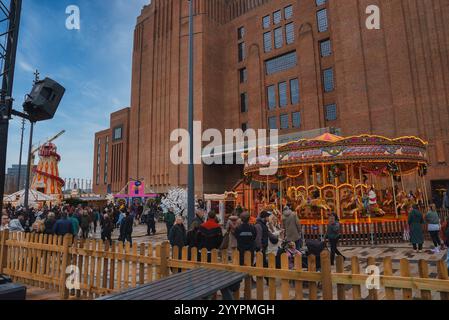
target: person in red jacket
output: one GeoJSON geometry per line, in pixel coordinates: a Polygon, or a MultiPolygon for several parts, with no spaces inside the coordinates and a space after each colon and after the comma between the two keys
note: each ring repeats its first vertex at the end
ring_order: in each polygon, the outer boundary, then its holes
{"type": "Polygon", "coordinates": [[[222,243],[223,239],[223,233],[221,225],[217,223],[216,217],[216,213],[212,211],[208,213],[208,220],[200,226],[198,236],[199,249],[205,248],[209,251],[215,249],[219,249],[222,243]]]}

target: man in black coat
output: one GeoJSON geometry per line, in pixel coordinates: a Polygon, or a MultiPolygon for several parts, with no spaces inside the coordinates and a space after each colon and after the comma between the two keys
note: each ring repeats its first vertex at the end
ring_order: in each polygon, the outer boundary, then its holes
{"type": "Polygon", "coordinates": [[[171,229],[169,235],[169,240],[172,247],[176,247],[175,246],[179,248],[181,253],[183,247],[187,244],[187,240],[186,231],[184,224],[184,220],[182,216],[177,216],[175,222],[174,226],[171,229]]]}
{"type": "Polygon", "coordinates": [[[156,233],[156,224],[155,220],[156,212],[156,206],[152,204],[149,208],[146,213],[146,218],[145,216],[147,227],[147,234],[148,236],[155,235],[156,233]]]}
{"type": "Polygon", "coordinates": [[[132,247],[132,240],[133,226],[134,220],[133,218],[128,211],[125,211],[125,217],[120,226],[120,241],[122,241],[125,245],[125,241],[128,241],[132,247]]]}
{"type": "Polygon", "coordinates": [[[237,240],[237,248],[239,252],[240,258],[240,265],[244,265],[244,258],[245,252],[251,252],[252,259],[250,260],[252,261],[254,260],[255,242],[257,234],[255,227],[249,223],[250,219],[250,214],[247,212],[243,212],[240,216],[242,223],[235,229],[234,234],[237,240]]]}

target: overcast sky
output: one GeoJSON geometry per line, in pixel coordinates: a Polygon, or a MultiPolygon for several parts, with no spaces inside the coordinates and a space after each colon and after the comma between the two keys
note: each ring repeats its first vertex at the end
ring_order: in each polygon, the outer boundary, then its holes
{"type": "MultiPolygon", "coordinates": [[[[64,129],[68,132],[55,142],[62,159],[59,167],[62,178],[92,178],[94,132],[108,128],[110,113],[130,105],[131,65],[133,33],[137,17],[148,0],[24,0],[14,87],[15,109],[21,110],[24,97],[31,90],[34,70],[39,69],[42,78],[47,76],[61,83],[67,90],[55,118],[49,121],[38,123],[35,130],[35,143],[42,142],[64,129]],[[76,5],[80,8],[81,24],[80,30],[67,30],[66,25],[66,8],[70,5],[76,5]]],[[[16,118],[11,121],[8,147],[7,166],[18,164],[21,120],[16,118]]],[[[29,125],[26,126],[24,150],[28,148],[29,125]]],[[[23,163],[26,163],[26,151],[23,155],[23,163]]]]}

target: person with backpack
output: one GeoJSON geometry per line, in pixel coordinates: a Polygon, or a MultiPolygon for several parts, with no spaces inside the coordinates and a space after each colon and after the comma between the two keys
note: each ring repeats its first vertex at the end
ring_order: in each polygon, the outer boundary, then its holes
{"type": "Polygon", "coordinates": [[[440,220],[438,213],[437,213],[435,204],[431,204],[429,212],[426,214],[425,219],[428,227],[428,231],[430,235],[434,245],[434,249],[431,251],[436,254],[440,253],[440,247],[442,250],[442,244],[439,235],[441,227],[440,220]]]}

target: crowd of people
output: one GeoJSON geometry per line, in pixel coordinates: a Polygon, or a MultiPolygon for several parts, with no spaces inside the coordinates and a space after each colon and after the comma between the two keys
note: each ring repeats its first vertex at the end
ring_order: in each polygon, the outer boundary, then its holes
{"type": "MultiPolygon", "coordinates": [[[[24,208],[8,206],[2,212],[0,231],[39,233],[62,236],[70,233],[76,238],[86,239],[99,236],[96,231],[100,231],[101,240],[111,242],[114,229],[119,229],[119,241],[132,243],[134,227],[138,223],[147,224],[147,236],[156,235],[156,222],[161,215],[166,226],[167,237],[172,246],[194,248],[205,249],[209,252],[215,249],[232,251],[237,249],[240,254],[240,262],[243,266],[245,252],[251,252],[253,262],[256,251],[262,253],[264,265],[268,267],[267,254],[285,252],[289,258],[289,266],[293,266],[295,257],[303,247],[303,238],[300,220],[297,214],[287,205],[281,215],[263,210],[255,220],[246,209],[238,207],[228,219],[226,225],[222,227],[215,211],[207,212],[202,207],[198,208],[192,224],[187,227],[184,216],[174,214],[174,208],[169,208],[162,216],[160,207],[154,203],[145,206],[134,204],[130,207],[110,205],[102,209],[79,205],[56,206],[51,208],[45,206],[39,210],[31,209],[27,212],[24,208]]],[[[411,206],[408,211],[409,239],[417,253],[422,252],[424,243],[423,225],[427,223],[427,229],[434,245],[433,253],[439,253],[449,247],[449,226],[447,221],[441,221],[434,204],[424,216],[417,205],[411,206]]],[[[331,214],[325,237],[331,253],[331,263],[334,264],[336,255],[342,255],[338,248],[340,236],[340,223],[337,214],[331,214]]]]}

